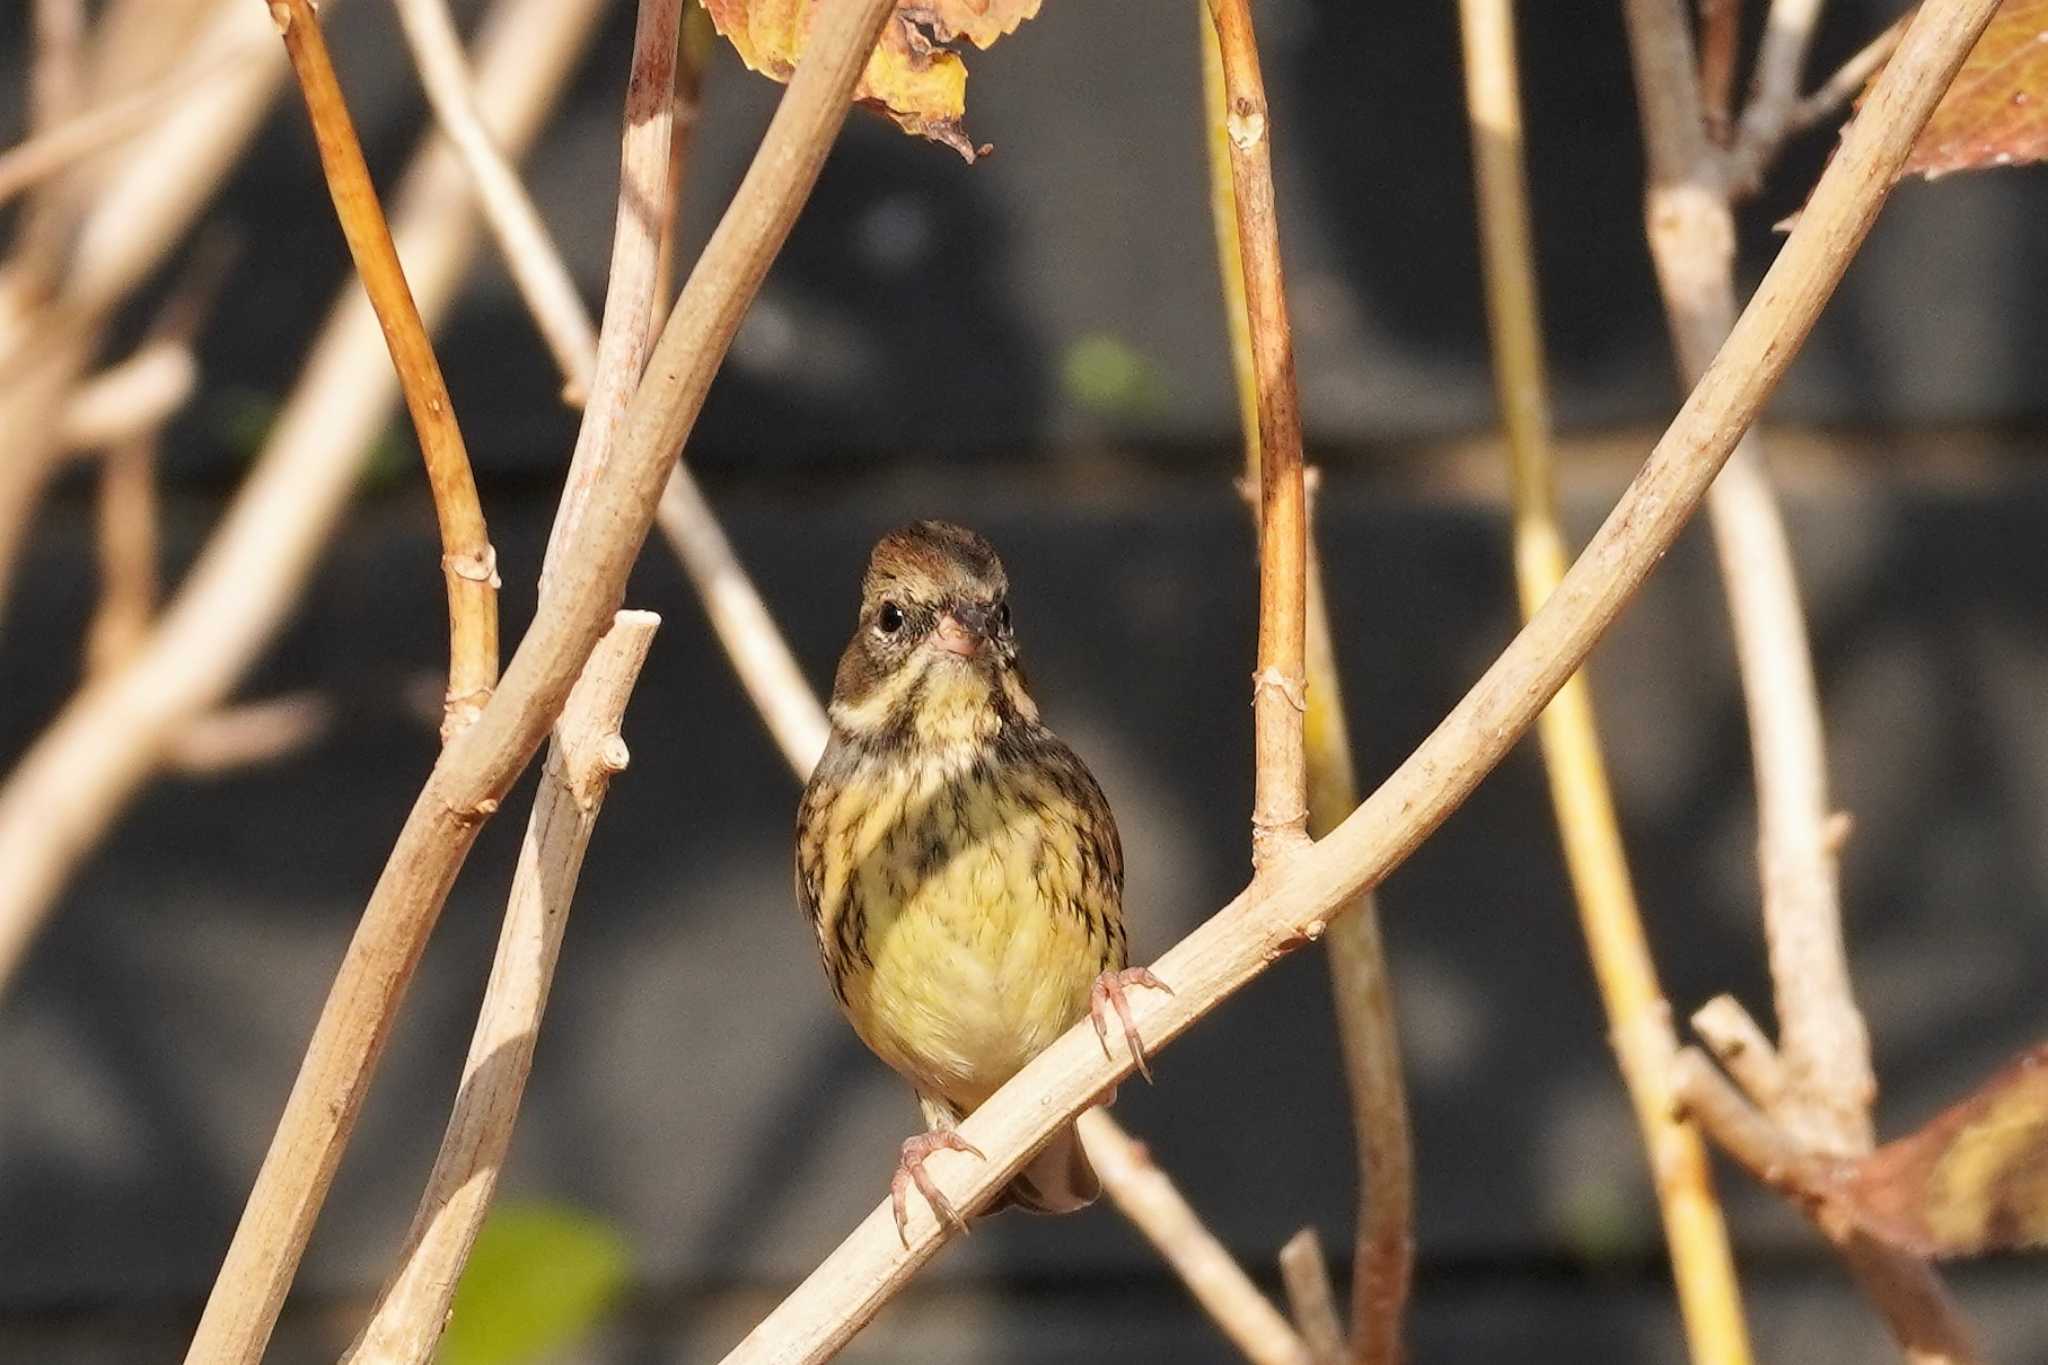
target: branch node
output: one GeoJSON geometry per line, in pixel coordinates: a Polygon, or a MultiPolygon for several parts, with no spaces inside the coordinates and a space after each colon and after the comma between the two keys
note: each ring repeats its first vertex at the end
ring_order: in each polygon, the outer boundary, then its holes
{"type": "Polygon", "coordinates": [[[1269,689],[1279,692],[1296,710],[1305,714],[1307,710],[1306,683],[1301,676],[1289,677],[1275,665],[1270,665],[1253,675],[1253,695],[1255,704],[1259,692],[1269,689]]]}
{"type": "Polygon", "coordinates": [[[465,581],[484,584],[494,590],[502,587],[495,548],[487,542],[481,550],[471,553],[444,554],[442,562],[445,572],[465,581]]]}

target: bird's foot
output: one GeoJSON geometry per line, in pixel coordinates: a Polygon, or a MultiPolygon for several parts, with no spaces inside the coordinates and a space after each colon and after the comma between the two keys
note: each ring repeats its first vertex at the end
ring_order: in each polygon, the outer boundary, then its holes
{"type": "Polygon", "coordinates": [[[907,1195],[913,1183],[942,1224],[950,1225],[965,1235],[968,1231],[967,1223],[924,1168],[925,1157],[937,1150],[952,1150],[983,1158],[979,1150],[953,1130],[943,1129],[915,1135],[902,1143],[899,1165],[891,1181],[891,1200],[899,1236],[907,1247],[909,1241],[907,1229],[907,1195]]]}
{"type": "Polygon", "coordinates": [[[1114,1007],[1132,1058],[1138,1071],[1150,1083],[1152,1076],[1141,1036],[1132,1018],[1126,992],[1131,987],[1147,987],[1173,994],[1171,989],[1146,968],[1139,967],[1115,971],[1105,971],[1094,982],[1090,992],[1090,1016],[1106,1055],[1109,1053],[1108,1024],[1104,1007],[1114,1007]]]}

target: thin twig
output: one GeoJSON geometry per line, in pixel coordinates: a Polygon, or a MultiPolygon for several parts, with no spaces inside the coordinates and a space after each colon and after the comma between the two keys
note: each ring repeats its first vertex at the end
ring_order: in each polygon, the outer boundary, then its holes
{"type": "Polygon", "coordinates": [[[1730,161],[1733,182],[1750,187],[1759,179],[1786,135],[1801,97],[1803,73],[1824,0],[1772,0],[1753,72],[1750,96],[1742,115],[1730,161]]]}
{"type": "Polygon", "coordinates": [[[275,762],[319,740],[333,725],[336,708],[326,696],[314,691],[300,691],[262,700],[230,705],[198,717],[183,727],[166,745],[164,760],[166,767],[185,776],[210,776],[262,763],[275,762]]]}
{"type": "MultiPolygon", "coordinates": [[[[1174,993],[1149,992],[1133,1003],[1134,1022],[1152,1048],[1162,1048],[1279,957],[1315,938],[1329,918],[1382,878],[1432,832],[1507,752],[1589,651],[1673,543],[1734,445],[1789,366],[1864,236],[1926,121],[1998,0],[1930,0],[1846,136],[1724,349],[1555,593],[1423,744],[1337,830],[1284,861],[1282,874],[1257,881],[1152,965],[1174,993]]],[[[728,1365],[816,1365],[848,1341],[952,1234],[920,1205],[912,1209],[907,1241],[900,1241],[891,1206],[884,1201],[726,1359],[728,1365]]],[[[1128,1058],[1106,1057],[1085,1024],[1056,1040],[960,1125],[984,1159],[938,1153],[927,1165],[943,1193],[959,1207],[975,1207],[995,1193],[1044,1142],[1132,1069],[1128,1058]]]]}
{"type": "MultiPolygon", "coordinates": [[[[1369,894],[1351,912],[1332,919],[1327,944],[1333,1003],[1344,1063],[1358,1169],[1355,1249],[1351,1290],[1350,1354],[1365,1365],[1391,1365],[1402,1358],[1405,1314],[1414,1260],[1412,1146],[1392,989],[1376,904],[1369,894]]],[[[1247,490],[1263,487],[1269,409],[1276,408],[1279,438],[1300,438],[1291,362],[1278,372],[1260,363],[1243,242],[1249,232],[1262,270],[1278,275],[1279,251],[1268,166],[1262,221],[1241,231],[1237,140],[1247,126],[1232,97],[1217,24],[1201,22],[1212,217],[1243,433],[1247,490]]],[[[1305,475],[1303,539],[1303,711],[1299,723],[1308,834],[1321,837],[1357,805],[1357,786],[1305,475]]],[[[1271,303],[1260,317],[1273,348],[1271,303]]],[[[1285,346],[1284,299],[1278,320],[1285,346]]]]}
{"type": "MultiPolygon", "coordinates": [[[[1855,1152],[1870,1147],[1868,1105],[1875,1091],[1864,1024],[1854,1002],[1842,937],[1818,697],[1789,543],[1754,433],[1731,460],[1710,497],[1710,517],[1728,597],[1751,733],[1759,806],[1759,858],[1763,871],[1763,904],[1787,1085],[1779,1120],[1809,1143],[1855,1152]]],[[[1735,316],[1732,209],[1697,127],[1697,95],[1683,51],[1688,41],[1678,0],[1626,0],[1649,167],[1649,239],[1683,381],[1693,383],[1726,336],[1735,316]]]]}
{"type": "Polygon", "coordinates": [[[711,624],[758,714],[800,780],[805,779],[825,748],[830,723],[717,520],[684,464],[679,463],[663,492],[657,511],[657,525],[689,576],[711,624]]]}
{"type": "MultiPolygon", "coordinates": [[[[1568,868],[1608,1023],[1648,1157],[1691,1355],[1695,1362],[1747,1362],[1750,1352],[1731,1245],[1699,1132],[1675,1114],[1668,1088],[1669,1060],[1678,1046],[1639,909],[1604,762],[1588,681],[1579,673],[1563,687],[1539,720],[1539,736],[1568,868]]],[[[1467,101],[1472,128],[1479,222],[1497,394],[1506,432],[1512,491],[1515,574],[1523,615],[1531,617],[1556,590],[1567,563],[1566,540],[1558,519],[1536,268],[1525,174],[1512,0],[1460,0],[1467,101]]]]}
{"type": "MultiPolygon", "coordinates": [[[[701,4],[686,5],[678,45],[674,105],[671,115],[669,183],[672,188],[672,200],[679,195],[703,100],[704,82],[717,35],[708,10],[701,4]]],[[[677,212],[673,202],[668,207],[656,271],[655,295],[658,307],[666,307],[673,298],[678,251],[677,212]]]]}
{"type": "MultiPolygon", "coordinates": [[[[85,64],[86,15],[83,0],[33,0],[31,10],[34,51],[27,84],[31,133],[42,134],[62,126],[82,109],[86,93],[85,64]]],[[[65,185],[46,185],[29,204],[19,224],[9,268],[15,283],[41,295],[54,287],[75,221],[65,185]]]]}
{"type": "Polygon", "coordinates": [[[198,381],[198,367],[188,343],[160,339],[141,347],[123,360],[78,383],[66,401],[61,418],[61,443],[68,450],[88,450],[133,442],[157,428],[188,400],[198,381]]]}
{"type": "Polygon", "coordinates": [[[342,1154],[406,988],[452,882],[482,826],[534,754],[614,610],[652,520],[655,501],[744,313],[815,181],[893,0],[857,0],[822,10],[756,157],[678,300],[630,408],[610,475],[594,487],[581,534],[559,556],[557,577],[484,713],[444,748],[400,833],[335,981],[187,1359],[194,1365],[234,1365],[259,1358],[342,1154]]]}
{"type": "Polygon", "coordinates": [[[1103,1109],[1089,1109],[1075,1124],[1090,1161],[1115,1206],[1159,1249],[1199,1303],[1249,1361],[1267,1365],[1318,1365],[1301,1337],[1243,1271],[1220,1241],[1206,1228],[1164,1172],[1154,1164],[1144,1145],[1127,1135],[1103,1109]]]}
{"type": "Polygon", "coordinates": [[[1905,1256],[1870,1236],[1851,1213],[1838,1207],[1830,1160],[1812,1155],[1736,1091],[1704,1055],[1689,1047],[1678,1054],[1673,1068],[1673,1090],[1678,1102],[1697,1118],[1721,1146],[1763,1184],[1780,1192],[1836,1247],[1868,1296],[1883,1308],[1887,1323],[1910,1365],[1954,1365],[1979,1359],[1966,1325],[1960,1321],[1940,1277],[1925,1261],[1905,1256]]]}
{"type": "Polygon", "coordinates": [[[1726,1069],[1735,1076],[1752,1099],[1767,1112],[1774,1112],[1785,1090],[1784,1075],[1775,1048],[1752,1017],[1733,997],[1725,995],[1712,999],[1691,1016],[1692,1027],[1726,1069]]]}
{"type": "Polygon", "coordinates": [[[482,119],[475,100],[468,62],[445,0],[394,0],[395,7],[435,117],[461,156],[478,191],[479,206],[510,275],[566,381],[564,399],[579,407],[585,400],[597,338],[582,300],[530,196],[482,119]]]}
{"type": "Polygon", "coordinates": [[[399,1270],[382,1294],[369,1322],[344,1359],[345,1365],[421,1365],[433,1357],[448,1322],[457,1283],[488,1209],[510,1145],[583,859],[611,779],[628,761],[619,731],[625,708],[660,620],[652,612],[622,611],[594,651],[558,721],[520,855],[496,954],[453,1112],[406,1242],[399,1270]]]}
{"type": "Polygon", "coordinates": [[[1338,1315],[1328,1266],[1318,1233],[1313,1226],[1305,1226],[1282,1246],[1278,1259],[1291,1311],[1315,1365],[1342,1365],[1346,1359],[1344,1330],[1338,1315]]]}
{"type": "MultiPolygon", "coordinates": [[[[1789,540],[1754,435],[1744,438],[1709,494],[1710,518],[1729,603],[1756,771],[1763,912],[1780,1032],[1777,1054],[1782,1080],[1772,1118],[1803,1150],[1841,1156],[1870,1151],[1875,1087],[1866,1026],[1854,1000],[1842,931],[1820,709],[1789,540]]],[[[1696,380],[1736,323],[1731,175],[1704,144],[1683,11],[1676,0],[1625,0],[1649,170],[1649,241],[1683,379],[1696,380]]],[[[1939,1307],[1941,1359],[1972,1359],[1967,1330],[1930,1271],[1872,1246],[1851,1258],[1865,1289],[1901,1343],[1927,1338],[1928,1303],[1939,1307]]],[[[1797,75],[1806,47],[1794,30],[1813,23],[1815,0],[1777,0],[1765,49],[1790,71],[1759,67],[1757,105],[1797,75]]],[[[1868,107],[1845,136],[1845,148],[1871,113],[1868,107]]],[[[1925,34],[1924,9],[1910,33],[1925,34]]]]}
{"type": "Polygon", "coordinates": [[[87,632],[86,669],[88,675],[104,674],[131,659],[147,633],[158,595],[158,517],[155,475],[156,439],[152,434],[134,435],[106,452],[100,466],[97,511],[99,595],[87,632]]]}
{"type": "Polygon", "coordinates": [[[1796,105],[1788,121],[1787,135],[1800,132],[1823,121],[1850,101],[1889,58],[1899,41],[1911,16],[1910,12],[1902,16],[1848,59],[1825,81],[1796,105]]]}
{"type": "Polygon", "coordinates": [[[656,322],[654,290],[663,224],[673,212],[674,188],[669,182],[672,122],[682,0],[643,0],[638,9],[633,64],[628,80],[620,158],[620,186],[605,309],[588,403],[557,510],[540,576],[542,598],[548,596],[562,556],[578,535],[595,485],[607,477],[629,399],[639,384],[656,322]]]}
{"type": "Polygon", "coordinates": [[[1303,741],[1305,617],[1306,516],[1299,407],[1279,245],[1270,149],[1270,120],[1248,0],[1208,0],[1219,43],[1238,230],[1258,394],[1259,446],[1260,615],[1253,692],[1256,765],[1252,819],[1254,868],[1263,870],[1306,841],[1307,789],[1303,741]]]}
{"type": "Polygon", "coordinates": [[[362,285],[383,328],[425,464],[441,535],[450,627],[449,681],[442,728],[444,742],[473,722],[497,682],[499,667],[497,594],[499,577],[471,467],[446,385],[391,237],[310,0],[268,0],[307,105],[328,187],[362,285]]]}
{"type": "Polygon", "coordinates": [[[1715,142],[1725,144],[1731,135],[1731,114],[1734,83],[1740,39],[1743,0],[1699,0],[1700,56],[1700,74],[1707,133],[1715,142]]]}

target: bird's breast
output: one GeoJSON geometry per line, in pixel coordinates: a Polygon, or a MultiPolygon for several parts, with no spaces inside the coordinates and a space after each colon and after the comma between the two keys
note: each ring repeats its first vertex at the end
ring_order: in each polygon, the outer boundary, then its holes
{"type": "Polygon", "coordinates": [[[840,945],[843,999],[858,1032],[888,1062],[920,1085],[971,1108],[1085,1012],[1089,985],[1108,962],[1117,908],[1114,890],[1096,885],[1088,870],[1100,860],[1086,847],[1097,822],[1027,762],[1000,762],[980,747],[912,759],[899,755],[857,767],[834,812],[834,835],[845,854],[823,898],[836,920],[826,951],[840,945]]]}

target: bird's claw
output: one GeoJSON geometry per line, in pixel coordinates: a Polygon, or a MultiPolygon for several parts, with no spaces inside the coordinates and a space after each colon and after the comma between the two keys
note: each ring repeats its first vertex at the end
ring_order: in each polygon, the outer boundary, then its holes
{"type": "Polygon", "coordinates": [[[953,1130],[943,1129],[919,1134],[905,1140],[902,1145],[898,1167],[891,1180],[891,1202],[900,1239],[909,1246],[907,1199],[909,1189],[914,1184],[941,1223],[953,1227],[964,1235],[969,1231],[968,1224],[925,1169],[924,1159],[936,1150],[954,1150],[985,1160],[982,1152],[953,1130]]]}
{"type": "Polygon", "coordinates": [[[1114,1007],[1136,1069],[1149,1084],[1153,1079],[1140,1033],[1131,1016],[1126,990],[1133,987],[1147,987],[1173,994],[1172,989],[1146,968],[1138,967],[1115,971],[1104,971],[1094,982],[1090,992],[1090,1016],[1105,1053],[1109,1056],[1108,1027],[1104,1006],[1114,1007]]]}

